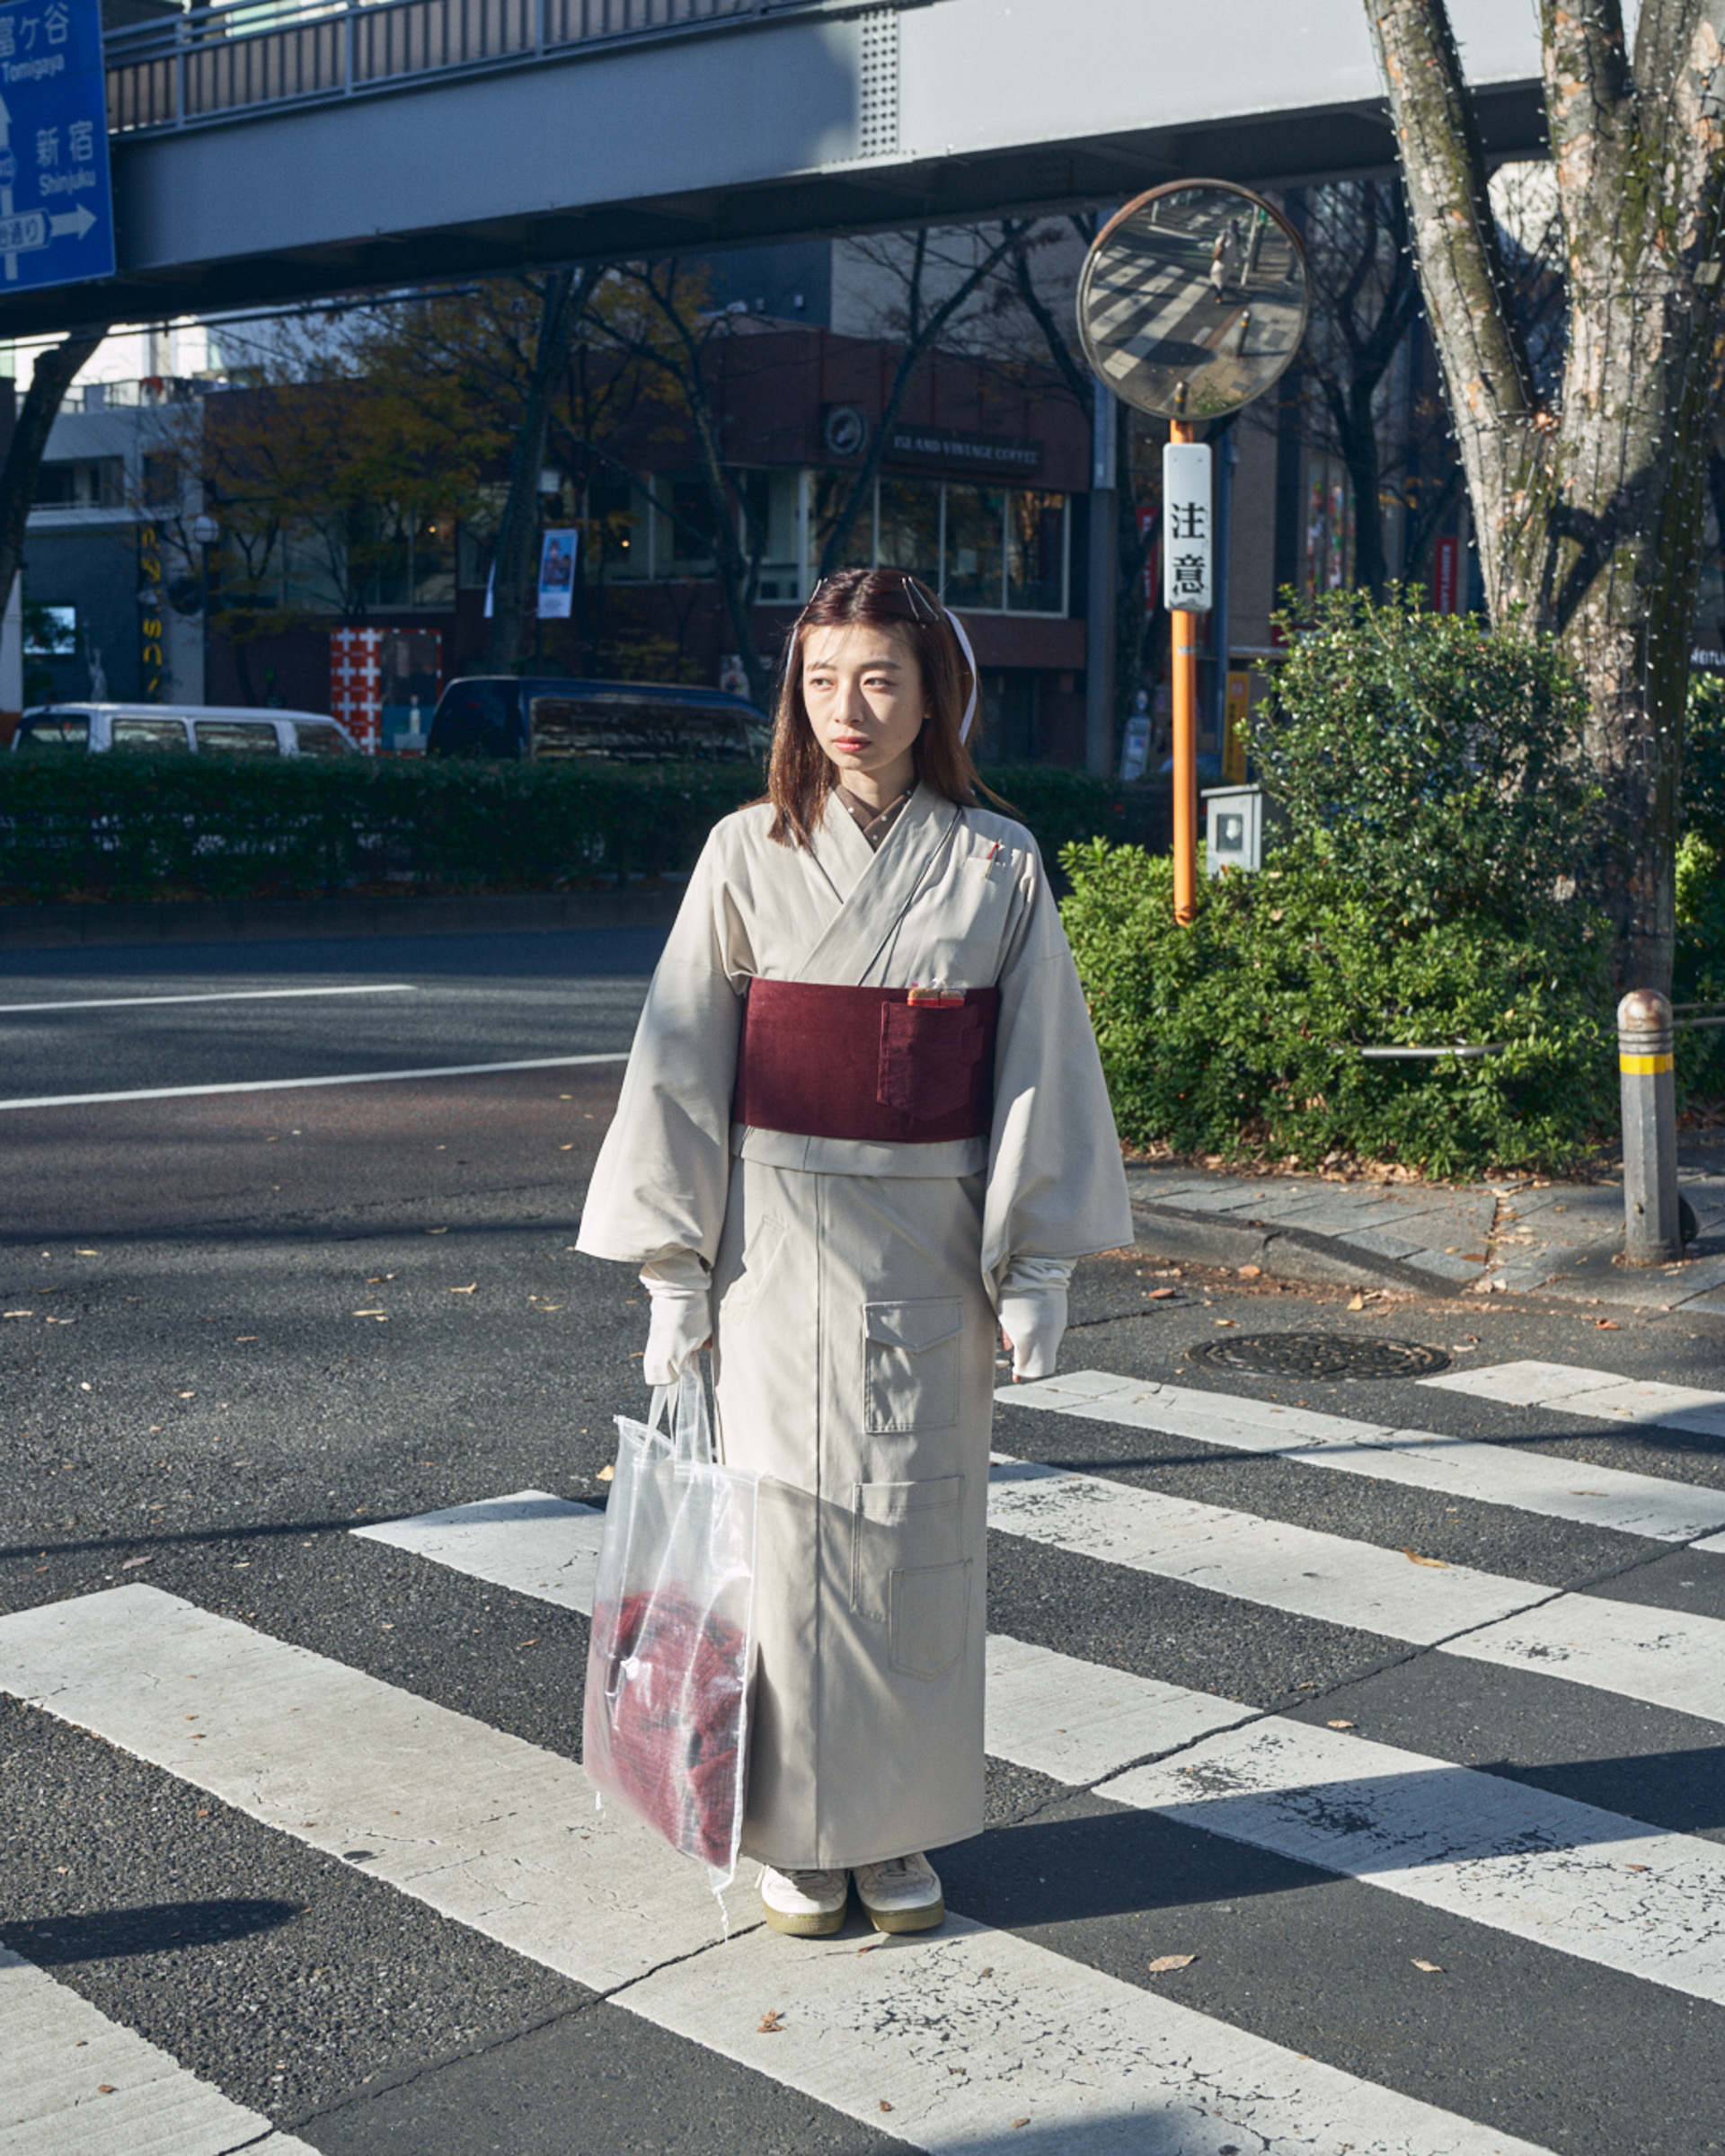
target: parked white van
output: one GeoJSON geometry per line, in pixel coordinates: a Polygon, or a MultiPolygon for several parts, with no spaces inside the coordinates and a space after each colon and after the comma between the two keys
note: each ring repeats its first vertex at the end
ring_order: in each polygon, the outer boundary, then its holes
{"type": "Polygon", "coordinates": [[[11,745],[13,753],[61,747],[97,752],[121,749],[235,754],[271,756],[331,756],[360,753],[351,737],[333,719],[305,711],[251,708],[107,702],[83,702],[29,708],[17,725],[11,745]]]}

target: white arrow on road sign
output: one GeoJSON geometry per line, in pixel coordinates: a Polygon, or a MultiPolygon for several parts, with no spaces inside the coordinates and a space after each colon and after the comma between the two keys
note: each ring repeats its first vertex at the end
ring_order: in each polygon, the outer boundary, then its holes
{"type": "MultiPolygon", "coordinates": [[[[53,238],[66,236],[81,239],[100,222],[82,202],[73,211],[48,216],[39,209],[13,212],[13,189],[0,186],[0,258],[4,258],[4,276],[9,282],[17,279],[19,254],[46,248],[53,238]]],[[[0,99],[0,110],[4,110],[4,101],[0,99]]]]}
{"type": "Polygon", "coordinates": [[[9,137],[11,115],[3,97],[0,97],[0,150],[9,149],[9,137]]]}

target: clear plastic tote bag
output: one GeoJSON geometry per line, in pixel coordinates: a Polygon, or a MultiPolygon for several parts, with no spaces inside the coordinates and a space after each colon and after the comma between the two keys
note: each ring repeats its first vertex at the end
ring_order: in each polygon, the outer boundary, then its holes
{"type": "Polygon", "coordinates": [[[715,1462],[705,1387],[693,1366],[677,1387],[656,1390],[649,1425],[618,1417],[619,1449],[597,1564],[585,1699],[583,1761],[597,1789],[639,1816],[683,1853],[704,1862],[716,1892],[734,1877],[744,1807],[758,1475],[715,1462]],[[659,1427],[668,1401],[672,1410],[668,1435],[659,1427]]]}

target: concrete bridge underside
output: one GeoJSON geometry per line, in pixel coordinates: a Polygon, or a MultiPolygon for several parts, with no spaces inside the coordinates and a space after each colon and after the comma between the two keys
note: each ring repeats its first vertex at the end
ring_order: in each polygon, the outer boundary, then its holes
{"type": "MultiPolygon", "coordinates": [[[[0,337],[30,336],[95,321],[137,321],[561,261],[666,252],[1118,201],[1165,178],[1200,173],[1270,183],[1389,169],[1393,152],[1360,0],[916,0],[888,7],[818,0],[604,0],[605,31],[547,45],[540,1],[540,46],[527,54],[354,79],[352,22],[376,27],[381,9],[325,10],[348,23],[346,78],[220,109],[190,110],[165,63],[156,63],[152,95],[111,137],[120,268],[117,280],[0,297],[0,337]],[[628,25],[631,16],[690,14],[700,19],[628,25]]],[[[1451,0],[1490,151],[1536,155],[1543,128],[1531,11],[1489,0],[1451,0]]],[[[130,32],[110,43],[111,97],[121,108],[117,75],[144,48],[130,32]]],[[[450,10],[471,0],[382,0],[382,9],[450,10]]]]}

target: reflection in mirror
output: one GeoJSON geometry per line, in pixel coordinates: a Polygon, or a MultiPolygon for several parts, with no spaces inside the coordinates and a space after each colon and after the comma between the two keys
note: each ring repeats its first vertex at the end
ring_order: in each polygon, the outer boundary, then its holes
{"type": "Polygon", "coordinates": [[[1266,202],[1225,182],[1204,181],[1160,188],[1128,205],[1100,234],[1086,260],[1078,293],[1079,332],[1092,369],[1123,402],[1157,416],[1197,420],[1224,416],[1264,393],[1290,364],[1304,335],[1308,303],[1304,258],[1293,230],[1266,202]]]}

